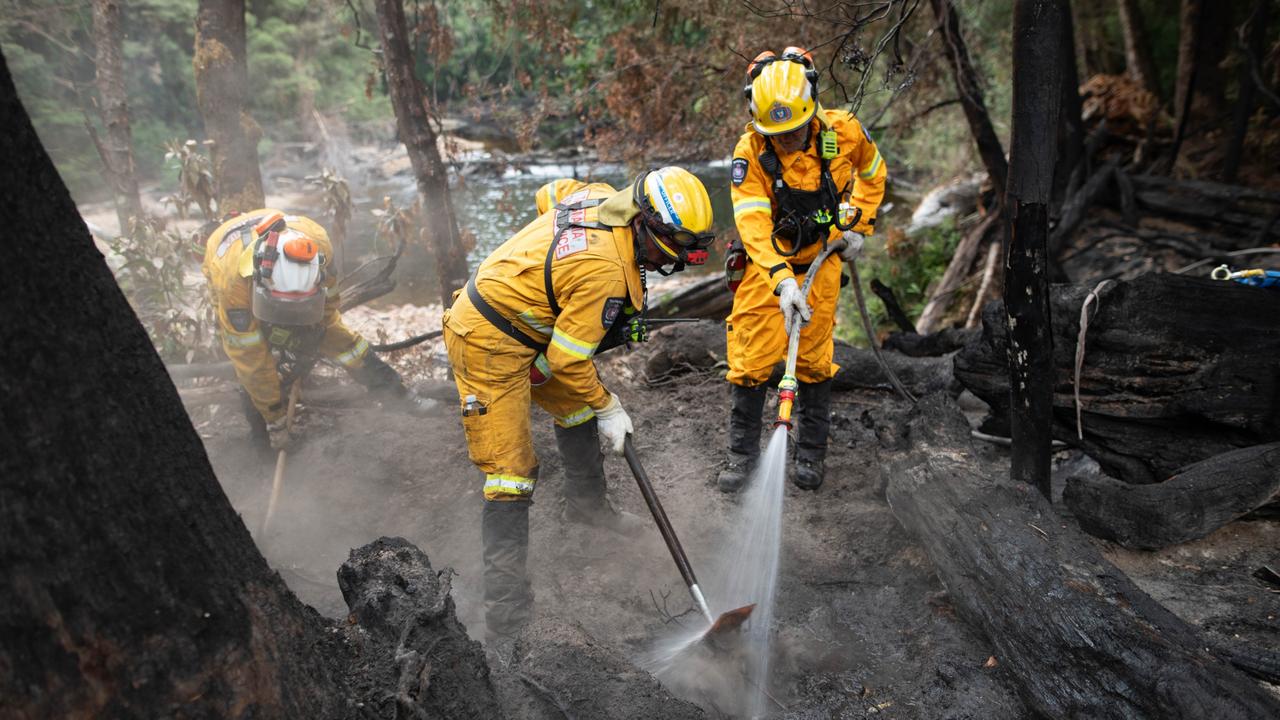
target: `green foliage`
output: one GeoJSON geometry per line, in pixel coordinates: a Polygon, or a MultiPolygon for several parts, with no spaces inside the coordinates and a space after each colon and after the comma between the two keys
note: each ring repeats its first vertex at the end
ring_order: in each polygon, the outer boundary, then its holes
{"type": "MultiPolygon", "coordinates": [[[[878,334],[897,329],[889,319],[882,303],[870,290],[870,281],[875,278],[892,289],[907,315],[913,319],[918,317],[928,299],[928,286],[943,274],[961,237],[961,233],[953,217],[939,225],[919,231],[914,238],[890,229],[884,242],[876,242],[876,238],[868,238],[864,253],[858,264],[869,315],[878,334]]],[[[836,335],[840,338],[859,346],[866,346],[867,340],[859,318],[853,292],[842,292],[836,335]]]]}
{"type": "Polygon", "coordinates": [[[201,288],[203,282],[187,277],[190,263],[189,245],[177,232],[166,229],[164,221],[157,218],[145,218],[132,223],[129,236],[118,237],[108,242],[110,250],[106,260],[114,272],[117,280],[161,356],[167,361],[190,362],[194,357],[207,355],[213,344],[211,308],[201,288]]]}
{"type": "Polygon", "coordinates": [[[180,141],[173,139],[166,144],[164,157],[167,164],[177,170],[177,188],[174,193],[161,198],[161,202],[173,206],[181,219],[185,220],[188,216],[189,207],[194,204],[200,209],[203,217],[207,221],[213,219],[212,207],[215,201],[214,182],[209,158],[199,151],[199,144],[194,140],[180,141]]]}

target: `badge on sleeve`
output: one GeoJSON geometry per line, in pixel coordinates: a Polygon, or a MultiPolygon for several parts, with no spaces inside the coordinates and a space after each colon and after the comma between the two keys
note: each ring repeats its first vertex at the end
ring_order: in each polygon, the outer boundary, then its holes
{"type": "Polygon", "coordinates": [[[738,186],[744,181],[746,175],[748,164],[748,160],[741,158],[735,158],[732,163],[731,177],[733,185],[738,186]]]}
{"type": "Polygon", "coordinates": [[[625,305],[626,299],[621,297],[610,297],[604,302],[601,319],[602,326],[607,329],[612,327],[625,305]]]}

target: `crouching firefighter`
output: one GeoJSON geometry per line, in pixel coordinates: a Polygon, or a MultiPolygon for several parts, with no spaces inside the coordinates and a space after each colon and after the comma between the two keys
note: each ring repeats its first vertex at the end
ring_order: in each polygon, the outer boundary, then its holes
{"type": "Polygon", "coordinates": [[[252,437],[267,441],[274,450],[288,448],[297,433],[285,421],[288,388],[302,378],[321,357],[342,367],[378,399],[417,413],[429,403],[407,389],[398,373],[370,351],[369,342],[342,324],[337,293],[329,293],[338,280],[330,268],[332,249],[326,231],[313,220],[271,209],[260,209],[236,216],[220,225],[207,239],[202,270],[207,280],[224,350],[231,361],[244,393],[252,437]]]}
{"type": "MultiPolygon", "coordinates": [[[[838,367],[833,362],[833,331],[842,273],[838,255],[821,267],[810,266],[824,246],[848,231],[864,235],[873,232],[876,212],[884,194],[886,167],[876,146],[858,120],[848,112],[822,109],[818,102],[818,75],[808,51],[788,47],[781,56],[763,52],[749,65],[746,95],[752,120],[736,145],[731,166],[731,194],[741,246],[732,246],[725,261],[731,288],[737,287],[726,326],[731,406],[727,465],[716,480],[721,491],[736,492],[753,471],[758,456],[767,381],[776,364],[785,359],[791,323],[801,322],[796,375],[799,381],[793,481],[798,487],[815,490],[822,484],[830,418],[830,385],[838,367]],[[807,301],[798,290],[808,273],[816,273],[807,301]]],[[[842,254],[845,259],[855,257],[862,246],[860,236],[842,254]]]]}
{"type": "Polygon", "coordinates": [[[530,432],[530,403],[534,401],[554,418],[557,445],[565,471],[566,518],[632,535],[644,528],[637,517],[616,511],[607,501],[601,448],[620,454],[632,423],[617,396],[602,386],[592,359],[611,329],[645,309],[647,269],[667,274],[706,261],[713,212],[703,183],[685,169],[668,167],[641,174],[630,188],[618,192],[606,184],[589,184],[564,197],[487,256],[443,318],[444,337],[455,378],[470,458],[484,474],[482,526],[486,636],[490,643],[513,637],[530,618],[533,597],[526,571],[530,508],[540,468],[530,432]]]}

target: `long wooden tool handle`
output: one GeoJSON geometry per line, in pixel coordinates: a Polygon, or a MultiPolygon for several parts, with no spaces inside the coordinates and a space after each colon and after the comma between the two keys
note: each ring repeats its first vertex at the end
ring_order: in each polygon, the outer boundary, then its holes
{"type": "Polygon", "coordinates": [[[636,454],[631,435],[627,434],[624,444],[624,456],[636,480],[642,495],[675,562],[686,584],[692,586],[698,583],[686,556],[661,503],[654,492],[650,481],[636,454]]]}
{"type": "MultiPolygon", "coordinates": [[[[287,459],[287,450],[280,450],[278,456],[272,482],[272,486],[267,508],[260,529],[259,536],[260,540],[265,538],[281,492],[287,459]]],[[[296,406],[299,398],[301,386],[301,378],[297,378],[292,384],[289,394],[288,406],[286,413],[286,428],[291,432],[294,421],[296,406]]]]}
{"type": "Polygon", "coordinates": [[[897,392],[908,401],[914,404],[918,401],[905,387],[883,357],[867,310],[865,297],[863,293],[856,261],[851,259],[847,261],[850,269],[856,303],[866,336],[875,358],[897,392]]]}
{"type": "Polygon", "coordinates": [[[653,490],[651,483],[636,454],[631,435],[627,434],[624,441],[624,456],[630,468],[671,555],[677,566],[698,608],[711,624],[715,622],[708,605],[683,549],[659,500],[653,490]]]}

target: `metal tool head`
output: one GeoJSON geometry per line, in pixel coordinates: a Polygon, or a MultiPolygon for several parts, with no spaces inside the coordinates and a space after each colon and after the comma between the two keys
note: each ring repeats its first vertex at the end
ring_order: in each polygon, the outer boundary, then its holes
{"type": "Polygon", "coordinates": [[[704,639],[723,635],[737,630],[749,617],[757,605],[753,603],[726,612],[721,614],[704,634],[704,639]]]}

